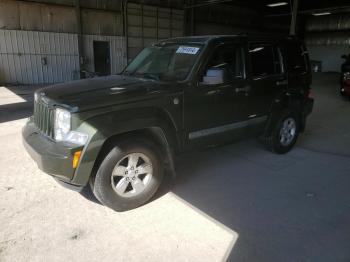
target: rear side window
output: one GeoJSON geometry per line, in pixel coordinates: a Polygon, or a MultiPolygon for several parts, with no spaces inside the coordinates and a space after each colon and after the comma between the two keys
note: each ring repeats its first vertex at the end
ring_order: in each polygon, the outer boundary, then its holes
{"type": "Polygon", "coordinates": [[[281,56],[279,50],[272,45],[263,43],[253,43],[255,44],[250,44],[249,49],[250,60],[251,68],[251,73],[253,77],[262,77],[270,75],[279,74],[283,73],[283,69],[281,61],[281,56]]]}
{"type": "Polygon", "coordinates": [[[288,71],[298,73],[302,73],[307,71],[307,54],[304,50],[303,46],[296,42],[289,42],[286,46],[286,52],[288,68],[288,71]]]}

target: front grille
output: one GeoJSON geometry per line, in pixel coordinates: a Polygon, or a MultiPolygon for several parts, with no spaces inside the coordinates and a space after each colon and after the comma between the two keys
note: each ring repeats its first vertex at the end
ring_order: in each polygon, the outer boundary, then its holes
{"type": "Polygon", "coordinates": [[[36,126],[41,132],[50,137],[53,137],[54,114],[54,109],[50,109],[47,105],[41,102],[35,102],[34,105],[34,122],[36,126]]]}

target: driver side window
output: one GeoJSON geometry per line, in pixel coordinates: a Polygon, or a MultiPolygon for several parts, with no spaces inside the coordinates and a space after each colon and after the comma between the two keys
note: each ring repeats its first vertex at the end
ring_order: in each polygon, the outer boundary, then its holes
{"type": "Polygon", "coordinates": [[[211,56],[208,62],[204,72],[203,81],[205,83],[209,77],[217,72],[216,74],[222,74],[223,79],[223,83],[231,82],[235,79],[245,78],[244,77],[243,50],[241,46],[233,44],[234,45],[225,45],[217,47],[213,54],[211,56]]]}

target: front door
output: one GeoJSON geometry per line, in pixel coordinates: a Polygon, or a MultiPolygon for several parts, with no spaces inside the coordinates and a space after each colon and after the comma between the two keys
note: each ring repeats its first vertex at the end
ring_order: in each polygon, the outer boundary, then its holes
{"type": "Polygon", "coordinates": [[[243,58],[244,54],[242,45],[237,43],[231,44],[222,44],[216,47],[211,53],[200,71],[198,81],[198,85],[186,91],[185,102],[185,118],[188,137],[190,144],[214,143],[223,141],[227,139],[233,139],[242,129],[240,123],[246,115],[241,110],[244,94],[236,91],[246,88],[244,60],[243,58]],[[206,82],[207,75],[218,70],[219,69],[224,73],[222,83],[210,83],[206,82]]]}
{"type": "Polygon", "coordinates": [[[94,61],[95,73],[100,76],[109,75],[111,74],[110,63],[110,53],[109,42],[107,41],[94,41],[93,43],[94,57],[94,61]]]}

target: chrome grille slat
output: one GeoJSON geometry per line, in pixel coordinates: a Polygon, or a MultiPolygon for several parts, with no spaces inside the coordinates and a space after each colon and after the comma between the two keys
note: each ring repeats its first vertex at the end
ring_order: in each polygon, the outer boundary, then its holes
{"type": "Polygon", "coordinates": [[[53,119],[53,110],[50,110],[49,115],[49,120],[48,131],[48,135],[51,137],[53,137],[53,124],[54,126],[53,119]]]}
{"type": "Polygon", "coordinates": [[[36,126],[41,132],[50,137],[53,137],[53,128],[54,110],[49,108],[47,105],[39,101],[34,103],[34,122],[36,126]]]}

